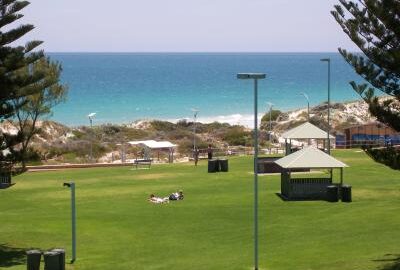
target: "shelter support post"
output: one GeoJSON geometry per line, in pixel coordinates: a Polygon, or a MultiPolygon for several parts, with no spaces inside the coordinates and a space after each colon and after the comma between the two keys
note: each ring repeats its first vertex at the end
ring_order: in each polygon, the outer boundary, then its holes
{"type": "Polygon", "coordinates": [[[342,194],[343,178],[343,168],[340,168],[340,183],[339,192],[340,198],[342,198],[342,194]]]}

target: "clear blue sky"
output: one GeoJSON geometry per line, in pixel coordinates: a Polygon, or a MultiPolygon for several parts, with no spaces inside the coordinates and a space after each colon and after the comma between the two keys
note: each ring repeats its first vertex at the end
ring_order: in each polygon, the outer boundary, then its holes
{"type": "Polygon", "coordinates": [[[43,48],[49,52],[188,52],[320,52],[337,51],[337,47],[343,47],[352,50],[356,49],[329,13],[338,0],[116,0],[107,2],[100,0],[31,0],[31,5],[22,11],[25,16],[21,21],[34,24],[37,28],[24,39],[39,39],[45,41],[43,48]]]}

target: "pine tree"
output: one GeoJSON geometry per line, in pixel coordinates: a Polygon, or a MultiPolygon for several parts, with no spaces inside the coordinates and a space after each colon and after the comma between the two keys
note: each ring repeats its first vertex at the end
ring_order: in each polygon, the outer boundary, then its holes
{"type": "Polygon", "coordinates": [[[354,69],[359,75],[365,79],[368,83],[358,84],[353,81],[350,83],[354,90],[368,103],[370,113],[374,116],[381,122],[386,124],[397,131],[400,131],[400,0],[360,0],[356,1],[338,0],[342,5],[335,5],[335,10],[331,12],[344,31],[361,51],[363,53],[351,53],[339,47],[339,51],[344,58],[354,69]],[[381,100],[375,95],[375,88],[387,95],[389,98],[381,100]]]}
{"type": "Polygon", "coordinates": [[[51,109],[58,104],[65,101],[68,90],[67,85],[60,83],[60,77],[62,70],[60,63],[52,61],[47,56],[37,61],[28,68],[24,68],[19,71],[22,73],[32,73],[41,72],[45,74],[45,78],[36,84],[42,90],[38,93],[23,97],[13,99],[13,104],[17,106],[19,104],[25,104],[16,110],[13,120],[18,130],[24,134],[24,139],[20,146],[21,162],[22,168],[25,168],[29,145],[33,137],[41,131],[37,126],[38,121],[42,118],[52,114],[51,109]]]}
{"type": "MultiPolygon", "coordinates": [[[[0,120],[1,122],[14,116],[16,110],[25,105],[23,102],[19,103],[14,103],[15,99],[28,96],[37,93],[41,91],[40,83],[45,78],[45,74],[41,72],[28,73],[20,72],[21,69],[27,68],[45,56],[42,51],[32,51],[43,42],[39,41],[33,41],[29,42],[24,46],[13,46],[13,43],[29,32],[34,29],[34,26],[29,24],[20,25],[12,29],[10,25],[24,16],[18,13],[30,3],[26,1],[8,0],[0,0],[0,120]]],[[[0,170],[3,171],[9,168],[9,165],[21,161],[21,156],[19,153],[19,145],[24,139],[23,131],[16,134],[11,134],[0,132],[0,170]]]]}

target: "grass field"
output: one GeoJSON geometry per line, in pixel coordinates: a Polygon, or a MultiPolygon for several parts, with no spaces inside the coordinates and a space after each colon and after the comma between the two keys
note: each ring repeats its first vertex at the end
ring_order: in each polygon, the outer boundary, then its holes
{"type": "MultiPolygon", "coordinates": [[[[67,265],[67,269],[85,270],[102,269],[142,269],[146,270],[159,269],[240,269],[251,270],[253,263],[253,188],[252,161],[250,157],[230,158],[230,169],[229,173],[207,174],[206,161],[201,161],[197,168],[190,164],[157,165],[148,170],[133,170],[127,167],[66,170],[62,171],[27,173],[15,178],[16,185],[6,190],[0,190],[0,269],[26,269],[24,250],[31,248],[49,249],[53,247],[63,247],[67,249],[67,258],[70,258],[70,191],[62,186],[62,182],[74,180],[77,188],[78,244],[77,251],[78,259],[74,265],[67,265]],[[186,200],[163,205],[152,205],[146,201],[150,193],[165,196],[179,189],[183,189],[186,200]]],[[[260,204],[260,269],[277,270],[339,270],[400,269],[400,214],[400,173],[374,162],[363,153],[355,150],[334,151],[335,156],[352,167],[345,169],[345,182],[353,186],[353,203],[331,203],[320,201],[284,202],[276,194],[280,189],[279,176],[259,176],[260,204]]]]}

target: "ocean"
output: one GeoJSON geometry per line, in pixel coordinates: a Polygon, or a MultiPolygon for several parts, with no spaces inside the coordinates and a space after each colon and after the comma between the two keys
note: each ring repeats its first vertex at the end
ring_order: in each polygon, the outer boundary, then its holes
{"type": "Polygon", "coordinates": [[[331,100],[339,102],[360,99],[350,86],[349,81],[354,80],[358,82],[363,81],[341,57],[338,53],[49,53],[50,58],[61,62],[63,67],[62,82],[70,86],[67,101],[54,107],[50,119],[70,126],[89,125],[88,114],[95,111],[94,125],[109,123],[129,123],[141,119],[157,119],[175,121],[179,119],[193,119],[192,107],[198,109],[198,120],[203,122],[220,121],[236,124],[250,124],[252,120],[254,99],[252,81],[235,79],[238,72],[261,72],[267,74],[266,80],[259,80],[258,95],[259,112],[264,114],[268,109],[267,101],[273,103],[275,108],[283,111],[306,107],[306,99],[299,93],[304,92],[309,96],[311,105],[316,105],[327,100],[327,63],[319,61],[322,58],[331,57],[331,100]]]}

